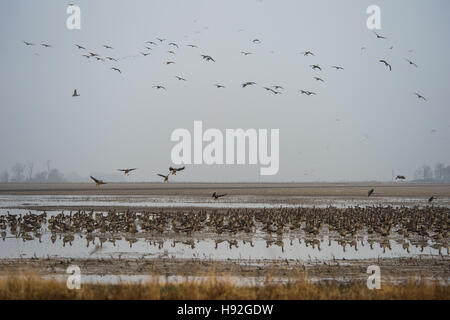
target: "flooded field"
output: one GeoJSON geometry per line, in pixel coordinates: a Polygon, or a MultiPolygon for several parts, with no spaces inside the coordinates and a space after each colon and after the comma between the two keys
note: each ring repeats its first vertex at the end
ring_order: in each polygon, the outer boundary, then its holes
{"type": "Polygon", "coordinates": [[[171,281],[179,281],[181,276],[202,277],[211,267],[239,279],[240,284],[247,281],[260,282],[269,272],[281,281],[286,281],[288,273],[308,270],[312,280],[367,277],[361,266],[376,262],[383,265],[396,278],[419,275],[432,279],[450,280],[449,245],[450,197],[441,196],[431,204],[422,197],[382,196],[370,198],[357,195],[312,197],[304,196],[263,196],[259,194],[231,195],[217,201],[201,194],[159,195],[81,194],[10,194],[0,193],[0,264],[5,269],[31,267],[48,276],[64,277],[65,271],[61,266],[78,263],[86,276],[83,281],[117,282],[123,280],[140,281],[149,276],[156,277],[164,276],[171,281]]]}

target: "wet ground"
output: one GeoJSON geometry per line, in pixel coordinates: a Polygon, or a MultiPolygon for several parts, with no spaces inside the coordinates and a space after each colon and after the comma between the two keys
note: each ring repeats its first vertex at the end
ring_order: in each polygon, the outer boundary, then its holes
{"type": "MultiPolygon", "coordinates": [[[[62,185],[58,188],[53,185],[30,191],[24,185],[16,186],[7,194],[4,185],[0,185],[0,216],[39,216],[46,212],[46,220],[35,230],[13,234],[8,227],[4,228],[0,242],[0,266],[3,271],[20,268],[31,268],[47,276],[66,277],[65,268],[72,263],[80,266],[87,282],[141,281],[151,275],[155,277],[163,276],[172,281],[178,281],[184,276],[202,277],[208,274],[212,269],[235,278],[241,283],[261,282],[269,275],[280,281],[286,281],[289,277],[301,274],[316,280],[336,279],[340,280],[367,279],[366,268],[371,264],[381,265],[386,275],[396,279],[419,276],[434,280],[450,280],[449,248],[446,236],[449,224],[445,225],[443,236],[431,230],[426,236],[418,232],[405,236],[397,232],[402,223],[395,223],[395,228],[387,237],[375,232],[368,232],[367,226],[361,227],[356,234],[343,236],[325,224],[318,232],[311,234],[306,227],[311,216],[307,217],[299,228],[286,228],[281,232],[266,230],[260,222],[256,223],[250,232],[234,231],[218,232],[217,228],[203,226],[197,231],[175,232],[169,227],[161,231],[137,229],[135,233],[113,230],[87,232],[83,229],[57,232],[49,229],[51,217],[59,215],[70,216],[81,210],[89,211],[106,216],[108,211],[122,214],[132,211],[139,215],[147,215],[158,218],[166,213],[173,220],[177,215],[187,216],[191,213],[204,212],[206,224],[216,212],[236,212],[270,210],[272,215],[281,209],[310,208],[319,208],[324,211],[354,207],[390,208],[387,212],[408,208],[430,212],[430,206],[441,208],[435,219],[446,222],[450,219],[450,186],[399,186],[393,185],[379,186],[381,195],[369,198],[358,194],[365,189],[366,185],[344,186],[341,192],[338,186],[325,186],[324,196],[290,195],[293,189],[308,192],[321,186],[287,185],[264,189],[259,186],[250,186],[254,192],[245,189],[244,195],[235,194],[241,189],[228,185],[230,195],[215,202],[206,192],[203,185],[194,190],[176,191],[186,185],[164,186],[163,195],[145,194],[132,195],[122,194],[91,194],[90,186],[84,191],[84,186],[62,185]],[[439,194],[435,203],[430,204],[426,201],[430,193],[439,194]],[[383,195],[389,189],[394,189],[393,196],[383,195]],[[289,195],[275,195],[284,191],[289,195]],[[75,195],[69,194],[73,188],[75,195]]],[[[148,192],[138,186],[136,193],[148,192]]]]}

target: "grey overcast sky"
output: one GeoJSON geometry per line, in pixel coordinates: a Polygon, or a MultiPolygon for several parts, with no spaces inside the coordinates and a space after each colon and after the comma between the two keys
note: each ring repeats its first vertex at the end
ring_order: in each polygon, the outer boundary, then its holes
{"type": "Polygon", "coordinates": [[[92,172],[110,178],[121,167],[139,167],[130,181],[158,181],[157,172],[166,172],[171,163],[170,152],[175,143],[170,141],[172,130],[179,128],[193,129],[193,120],[202,120],[204,128],[280,129],[280,169],[276,176],[259,176],[259,165],[191,165],[174,181],[325,181],[390,180],[392,170],[411,178],[415,169],[425,163],[432,165],[439,161],[450,164],[449,52],[450,4],[449,0],[367,1],[228,0],[152,1],[74,0],[81,9],[81,30],[68,30],[66,25],[68,1],[2,0],[0,4],[0,31],[2,47],[0,51],[0,170],[9,169],[17,162],[34,163],[35,171],[44,170],[46,159],[67,175],[74,171],[86,180],[92,172]],[[374,4],[381,8],[381,34],[388,39],[379,39],[366,27],[367,7],[374,4]],[[95,61],[81,56],[88,52],[118,58],[119,62],[95,61]],[[284,87],[283,94],[275,95],[261,88],[278,84],[284,87]],[[147,52],[145,41],[157,42],[149,56],[143,57],[139,52],[147,52]],[[23,40],[37,44],[45,42],[54,47],[25,46],[23,40]],[[318,92],[317,96],[300,95],[300,89],[318,92]],[[211,55],[216,62],[204,62],[199,54],[211,55]],[[258,85],[241,89],[241,83],[252,80],[258,85]],[[389,60],[393,68],[390,73],[379,59],[389,60]],[[324,71],[312,71],[309,64],[320,64],[324,71]],[[316,55],[306,57],[299,53],[310,49],[316,55]],[[427,98],[427,102],[418,99],[413,92],[418,92],[427,98]],[[75,87],[82,96],[75,98],[70,97],[75,87]],[[167,91],[151,88],[157,84],[165,85],[167,91]],[[414,60],[418,68],[408,64],[403,58],[414,60]],[[224,84],[226,89],[215,89],[214,83],[224,84]],[[112,71],[110,67],[120,67],[122,74],[112,71]],[[86,47],[87,52],[76,48],[75,43],[86,47]],[[333,70],[332,65],[343,66],[345,70],[333,70]],[[324,78],[324,83],[313,80],[313,76],[324,78]],[[169,42],[178,43],[179,49],[169,46],[169,42]],[[187,82],[176,80],[176,75],[186,78],[187,82]],[[104,49],[102,44],[108,44],[115,49],[104,49]],[[243,56],[240,51],[250,51],[251,55],[243,56]],[[169,39],[161,44],[156,37],[169,39]],[[255,38],[261,39],[261,44],[252,43],[255,38]],[[190,48],[186,44],[196,44],[199,48],[190,48]],[[176,61],[166,66],[163,61],[176,61]]]}

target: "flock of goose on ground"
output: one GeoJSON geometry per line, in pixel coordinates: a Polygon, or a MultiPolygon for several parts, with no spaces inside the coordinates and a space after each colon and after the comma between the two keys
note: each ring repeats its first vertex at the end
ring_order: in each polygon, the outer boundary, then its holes
{"type": "MultiPolygon", "coordinates": [[[[95,239],[98,238],[100,248],[106,241],[113,243],[123,238],[130,243],[130,247],[141,238],[184,236],[187,240],[174,240],[173,246],[178,242],[195,247],[195,234],[209,234],[216,239],[216,249],[219,242],[227,241],[230,247],[238,247],[237,234],[245,238],[253,247],[252,238],[258,235],[266,235],[267,248],[273,244],[284,248],[283,238],[289,236],[292,241],[296,238],[304,237],[305,244],[310,244],[320,250],[320,238],[326,233],[330,240],[334,238],[346,249],[347,244],[358,249],[358,239],[363,246],[363,236],[368,234],[371,249],[375,241],[385,248],[390,248],[389,238],[397,239],[403,243],[403,248],[409,252],[409,242],[422,248],[430,246],[429,241],[433,242],[432,247],[438,249],[440,253],[442,248],[449,250],[447,241],[450,235],[450,209],[436,206],[416,207],[390,207],[372,206],[341,208],[332,207],[322,208],[233,209],[189,209],[178,211],[160,209],[141,211],[116,211],[100,212],[80,210],[68,213],[62,212],[49,215],[45,211],[39,214],[29,212],[25,214],[12,214],[8,212],[0,215],[0,233],[4,241],[8,233],[25,241],[36,239],[40,241],[43,233],[50,233],[53,244],[58,238],[63,242],[63,246],[75,240],[75,235],[86,238],[86,246],[95,245],[95,239]]],[[[158,241],[159,248],[164,241],[158,241]]]]}

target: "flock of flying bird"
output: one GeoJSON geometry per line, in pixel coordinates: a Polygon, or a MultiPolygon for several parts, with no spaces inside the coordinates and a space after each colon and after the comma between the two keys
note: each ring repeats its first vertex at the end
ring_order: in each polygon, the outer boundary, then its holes
{"type": "MultiPolygon", "coordinates": [[[[144,45],[145,50],[139,52],[140,55],[144,57],[151,55],[153,48],[164,43],[168,43],[168,48],[167,53],[175,56],[176,52],[173,50],[177,50],[181,47],[175,42],[170,42],[166,39],[157,37],[155,41],[146,41],[144,45]]],[[[112,57],[108,54],[102,56],[99,54],[89,50],[84,46],[79,44],[75,44],[75,47],[83,52],[82,56],[88,59],[104,62],[108,61],[114,63],[127,58],[137,56],[127,56],[120,59],[112,57]]],[[[275,85],[271,86],[262,86],[263,89],[276,95],[278,94],[282,94],[283,87],[279,85],[275,85]]],[[[201,58],[207,62],[217,62],[212,56],[205,54],[200,54],[201,58]]],[[[308,96],[317,95],[317,93],[309,90],[299,89],[300,93],[308,96]]],[[[312,64],[308,66],[315,71],[323,71],[323,66],[316,64],[312,64]]],[[[380,59],[379,62],[384,64],[389,69],[387,70],[392,71],[392,64],[385,59],[380,59]]],[[[242,82],[241,87],[244,88],[251,86],[258,84],[253,81],[242,82]]],[[[306,57],[315,55],[310,49],[300,53],[306,57]]],[[[166,86],[162,84],[155,84],[151,88],[167,90],[166,86]]],[[[404,58],[405,61],[410,65],[418,68],[418,65],[410,59],[404,58]]],[[[107,50],[113,52],[114,48],[109,45],[105,44],[101,46],[107,50]]],[[[122,73],[121,69],[115,66],[111,66],[110,70],[120,73],[122,73]]],[[[318,76],[311,77],[318,82],[325,83],[324,79],[318,76]]],[[[175,74],[175,78],[180,81],[189,81],[184,77],[175,74]]],[[[418,99],[427,100],[423,95],[417,92],[414,92],[418,99]]],[[[338,71],[345,69],[341,66],[333,65],[330,67],[338,71]]],[[[377,39],[387,39],[386,37],[381,35],[374,31],[374,33],[377,39]]],[[[226,85],[215,83],[214,86],[219,89],[226,88],[226,85]]],[[[171,65],[177,63],[172,60],[167,60],[163,62],[166,65],[171,65]]],[[[40,46],[47,48],[53,48],[53,46],[46,43],[41,43],[40,46]]],[[[76,88],[71,97],[79,97],[80,95],[76,88]]],[[[198,46],[193,44],[187,44],[186,46],[194,49],[198,49],[198,46]]],[[[245,56],[252,55],[252,52],[244,51],[240,52],[245,56]]],[[[34,46],[35,44],[27,41],[23,41],[26,46],[34,46]]],[[[260,44],[261,40],[257,39],[253,39],[252,44],[260,44]]],[[[364,50],[367,48],[363,47],[360,49],[364,50]]],[[[389,49],[393,49],[392,45],[389,49]]]]}

